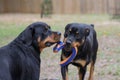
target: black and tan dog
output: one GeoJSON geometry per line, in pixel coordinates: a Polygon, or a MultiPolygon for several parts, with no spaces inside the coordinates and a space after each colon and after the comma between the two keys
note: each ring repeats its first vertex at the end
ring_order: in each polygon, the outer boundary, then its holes
{"type": "MultiPolygon", "coordinates": [[[[72,24],[68,24],[65,28],[64,39],[65,46],[62,50],[61,61],[62,61],[67,58],[67,57],[71,55],[70,53],[72,52],[71,49],[72,51],[72,47],[76,47],[78,48],[78,52],[75,58],[70,64],[71,64],[72,64],[78,68],[79,74],[79,80],[84,80],[85,72],[86,74],[86,69],[88,64],[91,63],[90,73],[89,80],[93,80],[94,65],[96,60],[97,51],[98,47],[98,42],[96,36],[96,31],[94,29],[94,25],[90,25],[78,23],[70,23],[72,24]]],[[[68,66],[69,64],[63,67],[61,67],[61,71],[63,79],[64,80],[68,80],[68,66]]]]}
{"type": "Polygon", "coordinates": [[[45,23],[41,22],[37,22],[30,25],[14,40],[9,44],[1,48],[0,49],[0,80],[39,80],[40,64],[41,60],[40,59],[40,54],[42,50],[46,47],[48,47],[55,43],[59,41],[60,39],[61,34],[59,32],[55,32],[51,31],[50,26],[45,23]]]}

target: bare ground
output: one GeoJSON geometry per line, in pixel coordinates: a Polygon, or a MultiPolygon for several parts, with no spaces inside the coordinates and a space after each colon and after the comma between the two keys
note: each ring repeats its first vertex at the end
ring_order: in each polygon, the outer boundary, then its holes
{"type": "MultiPolygon", "coordinates": [[[[101,18],[97,19],[97,17],[92,17],[88,16],[88,17],[84,16],[81,15],[81,16],[62,15],[62,16],[55,15],[51,18],[47,18],[41,19],[39,14],[33,15],[35,14],[0,14],[0,23],[4,23],[9,25],[14,24],[23,24],[27,25],[33,22],[38,21],[42,21],[46,22],[52,26],[56,26],[52,28],[55,30],[58,30],[62,32],[63,34],[64,30],[64,27],[67,23],[74,22],[88,23],[92,23],[95,24],[95,28],[98,34],[99,48],[98,52],[97,61],[95,65],[95,67],[94,80],[120,80],[120,43],[120,22],[114,20],[110,20],[107,16],[105,19],[101,18]],[[89,21],[88,19],[87,21],[88,18],[89,17],[89,21]]],[[[47,48],[42,52],[41,57],[42,62],[41,65],[41,79],[39,80],[50,80],[48,79],[62,80],[61,76],[59,63],[60,59],[60,53],[55,54],[55,53],[52,52],[52,46],[51,48],[47,48]]],[[[69,79],[72,80],[78,80],[78,77],[77,72],[78,74],[77,68],[71,65],[69,68],[69,79]]],[[[89,65],[88,68],[86,78],[85,80],[87,80],[87,79],[89,75],[89,65]]],[[[19,25],[18,26],[19,28],[19,25]]]]}

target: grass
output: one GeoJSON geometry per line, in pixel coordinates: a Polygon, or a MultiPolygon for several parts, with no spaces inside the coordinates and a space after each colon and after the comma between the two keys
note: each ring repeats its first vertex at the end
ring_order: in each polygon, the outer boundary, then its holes
{"type": "Polygon", "coordinates": [[[13,24],[0,23],[0,45],[4,45],[11,41],[12,40],[19,34],[21,34],[19,33],[25,29],[25,25],[19,25],[12,23],[13,24]],[[18,28],[18,26],[19,26],[19,27],[18,28]]]}
{"type": "MultiPolygon", "coordinates": [[[[30,15],[24,14],[15,14],[15,17],[14,14],[0,14],[0,46],[6,45],[21,33],[27,26],[33,22],[40,21],[42,21],[48,23],[52,28],[52,30],[54,30],[62,32],[62,34],[64,33],[64,29],[66,25],[67,24],[73,22],[86,23],[91,24],[95,24],[95,30],[97,31],[99,44],[98,56],[96,64],[95,73],[95,80],[119,80],[120,70],[120,66],[119,68],[120,62],[120,57],[119,59],[120,53],[119,55],[120,51],[120,26],[119,28],[120,23],[118,21],[114,20],[111,19],[111,16],[107,15],[94,15],[96,14],[88,15],[53,15],[52,18],[48,18],[40,19],[38,14],[34,15],[35,14],[28,14],[30,15]],[[8,17],[9,15],[9,19],[8,17]]],[[[42,52],[41,57],[42,61],[41,70],[41,78],[43,79],[47,78],[46,77],[50,79],[53,78],[61,80],[60,68],[59,64],[60,58],[60,52],[56,54],[53,54],[52,50],[52,46],[51,48],[47,48],[42,52]]],[[[70,67],[69,76],[70,80],[77,80],[78,78],[77,72],[78,74],[77,68],[76,68],[72,66],[70,67]]],[[[88,77],[88,73],[87,76],[85,77],[88,77]]]]}
{"type": "Polygon", "coordinates": [[[100,26],[102,25],[99,26],[97,27],[101,27],[96,29],[98,32],[98,36],[104,36],[102,35],[110,36],[114,35],[113,36],[115,35],[120,36],[120,30],[119,32],[120,28],[120,27],[115,25],[111,25],[113,26],[109,25],[108,27],[108,24],[105,28],[105,25],[100,26]]]}

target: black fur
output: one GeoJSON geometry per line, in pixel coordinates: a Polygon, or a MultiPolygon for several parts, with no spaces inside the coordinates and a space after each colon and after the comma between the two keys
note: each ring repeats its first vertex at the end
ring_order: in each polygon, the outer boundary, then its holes
{"type": "Polygon", "coordinates": [[[28,26],[18,37],[9,44],[1,48],[0,49],[0,80],[39,80],[40,72],[40,62],[41,64],[40,56],[41,50],[40,52],[40,47],[38,45],[39,43],[37,42],[37,38],[40,37],[41,41],[44,41],[46,38],[47,37],[53,33],[54,32],[50,30],[50,26],[45,23],[41,22],[37,22],[35,23],[34,23],[28,26]]]}
{"type": "MultiPolygon", "coordinates": [[[[72,45],[73,42],[77,42],[81,44],[80,46],[77,46],[78,50],[78,52],[74,60],[70,63],[71,64],[78,67],[79,69],[80,67],[79,71],[79,75],[81,74],[83,75],[81,80],[84,80],[85,72],[86,74],[86,69],[87,65],[91,62],[93,62],[93,64],[95,64],[97,53],[98,46],[98,42],[96,36],[96,30],[95,32],[93,23],[92,25],[83,24],[79,23],[70,23],[72,24],[68,24],[65,28],[64,38],[66,38],[65,45],[65,46],[62,50],[61,61],[65,59],[63,58],[66,57],[66,58],[71,55],[71,53],[70,55],[73,46],[72,45]],[[83,66],[75,61],[80,61],[78,60],[82,60],[86,61],[86,64],[83,66]],[[82,42],[83,41],[85,42],[82,42]]],[[[68,71],[68,66],[69,64],[67,65],[63,67],[61,67],[61,71],[63,79],[64,80],[66,80],[66,74],[67,76],[66,72],[68,71]]]]}

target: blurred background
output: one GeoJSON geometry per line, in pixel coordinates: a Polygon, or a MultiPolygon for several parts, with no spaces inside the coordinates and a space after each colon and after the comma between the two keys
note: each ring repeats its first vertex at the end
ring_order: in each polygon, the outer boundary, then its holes
{"type": "MultiPolygon", "coordinates": [[[[96,65],[95,66],[94,80],[120,80],[120,56],[120,6],[120,0],[0,0],[0,47],[7,44],[13,40],[16,37],[30,24],[37,21],[41,21],[45,22],[51,26],[53,30],[60,31],[63,35],[65,26],[69,23],[74,22],[90,24],[94,24],[95,25],[95,29],[97,32],[97,36],[99,43],[99,47],[96,65]]],[[[41,57],[42,61],[41,66],[41,79],[39,80],[50,80],[48,79],[62,80],[60,72],[60,68],[59,64],[60,60],[60,51],[57,55],[52,52],[52,49],[53,45],[51,48],[47,48],[42,52],[41,57]]],[[[72,66],[70,66],[69,75],[69,79],[72,80],[78,80],[78,76],[77,74],[78,72],[76,67],[72,66]]],[[[87,74],[85,80],[87,80],[87,79],[89,75],[89,65],[88,67],[87,74]]]]}
{"type": "Polygon", "coordinates": [[[94,0],[0,0],[0,13],[34,13],[51,14],[102,14],[119,15],[120,13],[120,0],[96,0],[98,1],[94,0]]]}

